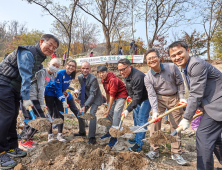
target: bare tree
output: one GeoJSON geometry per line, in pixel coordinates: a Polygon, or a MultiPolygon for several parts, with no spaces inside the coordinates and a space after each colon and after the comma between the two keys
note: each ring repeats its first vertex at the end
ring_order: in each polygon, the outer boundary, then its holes
{"type": "Polygon", "coordinates": [[[154,42],[157,35],[161,36],[169,30],[170,28],[178,26],[179,23],[180,25],[180,22],[186,20],[190,20],[187,18],[185,18],[185,14],[189,9],[189,5],[187,2],[190,0],[145,0],[144,4],[145,8],[145,15],[146,33],[146,37],[148,44],[148,48],[152,48],[154,42]],[[149,32],[151,32],[150,34],[149,36],[149,32]]]}
{"type": "Polygon", "coordinates": [[[111,42],[110,44],[111,37],[111,33],[115,25],[118,21],[119,20],[123,19],[124,13],[125,13],[127,9],[127,5],[126,0],[93,0],[95,1],[91,1],[91,3],[83,4],[78,4],[78,7],[83,11],[91,16],[96,20],[102,24],[102,27],[103,31],[106,41],[106,54],[109,55],[111,50],[111,42]]]}
{"type": "Polygon", "coordinates": [[[28,2],[32,4],[33,3],[38,5],[42,7],[44,11],[45,12],[46,12],[53,17],[61,24],[64,29],[66,34],[67,34],[68,38],[68,48],[67,53],[69,54],[70,47],[71,41],[71,35],[72,28],[71,28],[73,20],[74,13],[76,9],[77,3],[80,1],[78,0],[71,0],[72,3],[69,6],[69,8],[65,7],[67,6],[62,6],[57,3],[53,0],[27,0],[28,2]],[[66,20],[64,21],[62,20],[65,16],[66,20]],[[72,9],[66,11],[63,9],[72,9]]]}
{"type": "Polygon", "coordinates": [[[210,55],[210,44],[214,34],[220,24],[220,21],[222,12],[222,1],[220,0],[213,0],[207,1],[200,1],[201,6],[202,5],[201,15],[203,18],[203,24],[202,24],[204,28],[206,36],[207,36],[207,52],[208,60],[211,60],[210,55]]]}

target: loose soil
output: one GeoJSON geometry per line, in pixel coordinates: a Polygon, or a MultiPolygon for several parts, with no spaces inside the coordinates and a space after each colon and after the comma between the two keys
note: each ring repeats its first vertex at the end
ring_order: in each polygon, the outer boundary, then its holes
{"type": "Polygon", "coordinates": [[[35,129],[41,132],[48,131],[49,131],[51,127],[51,123],[47,120],[49,119],[43,118],[37,118],[39,119],[32,120],[28,122],[29,125],[35,129]]]}
{"type": "Polygon", "coordinates": [[[110,127],[109,132],[112,137],[117,137],[117,135],[119,131],[119,129],[111,128],[110,127]]]}
{"type": "Polygon", "coordinates": [[[124,125],[123,130],[116,129],[114,128],[110,128],[109,132],[112,137],[120,137],[127,133],[134,133],[129,127],[125,126],[124,125]]]}
{"type": "Polygon", "coordinates": [[[54,124],[62,124],[64,122],[63,119],[59,118],[54,119],[51,123],[54,124]]]}
{"type": "Polygon", "coordinates": [[[177,142],[177,139],[173,136],[169,134],[167,134],[161,131],[156,131],[156,133],[155,131],[151,137],[150,137],[148,141],[149,141],[149,143],[158,145],[162,145],[164,144],[177,142]]]}
{"type": "Polygon", "coordinates": [[[75,119],[75,116],[71,114],[63,114],[64,118],[73,119],[75,119]]]}
{"type": "Polygon", "coordinates": [[[92,120],[96,118],[90,113],[86,113],[80,116],[78,117],[80,117],[87,120],[92,120]]]}
{"type": "Polygon", "coordinates": [[[112,124],[112,122],[111,121],[104,118],[99,118],[97,121],[97,123],[103,126],[111,126],[112,124]]]}

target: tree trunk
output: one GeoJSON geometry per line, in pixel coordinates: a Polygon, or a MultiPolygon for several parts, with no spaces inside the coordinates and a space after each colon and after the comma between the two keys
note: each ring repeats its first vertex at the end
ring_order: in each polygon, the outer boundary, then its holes
{"type": "Polygon", "coordinates": [[[207,45],[207,51],[208,61],[212,60],[211,59],[210,56],[210,40],[208,38],[207,45]]]}

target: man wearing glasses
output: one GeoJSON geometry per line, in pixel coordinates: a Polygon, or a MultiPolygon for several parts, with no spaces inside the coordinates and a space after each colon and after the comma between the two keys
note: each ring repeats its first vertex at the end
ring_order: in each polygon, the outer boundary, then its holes
{"type": "Polygon", "coordinates": [[[16,127],[17,118],[19,111],[19,102],[22,96],[23,101],[23,105],[28,111],[28,106],[32,106],[32,103],[29,97],[30,86],[31,84],[31,80],[35,75],[39,68],[41,64],[46,58],[46,56],[51,56],[58,47],[59,46],[59,42],[57,38],[50,34],[44,34],[41,38],[39,43],[35,45],[27,46],[20,46],[14,51],[7,56],[0,64],[0,128],[0,169],[6,169],[13,168],[17,163],[12,159],[8,156],[15,157],[21,157],[26,156],[27,153],[18,148],[18,141],[16,127]]]}
{"type": "MultiPolygon", "coordinates": [[[[178,68],[175,64],[171,63],[160,63],[160,58],[158,50],[153,47],[146,52],[145,56],[147,61],[147,65],[151,68],[146,75],[144,79],[145,85],[148,92],[148,97],[151,104],[152,110],[153,112],[152,119],[157,119],[158,115],[164,113],[166,109],[170,109],[174,107],[178,102],[187,102],[184,98],[184,92],[185,94],[183,79],[181,74],[178,68]]],[[[182,154],[181,149],[181,142],[176,142],[171,144],[172,159],[176,160],[178,164],[182,165],[186,165],[187,163],[180,154],[182,154]]],[[[177,127],[182,118],[183,112],[182,107],[180,110],[176,110],[169,114],[170,122],[170,129],[172,133],[177,127]]],[[[145,155],[151,159],[159,158],[159,145],[151,144],[150,151],[145,155]]],[[[150,136],[152,136],[154,132],[161,129],[161,120],[151,125],[150,136]]],[[[181,132],[177,136],[181,137],[181,132]]]]}
{"type": "MultiPolygon", "coordinates": [[[[120,59],[118,62],[118,69],[120,73],[125,80],[127,92],[130,97],[132,98],[132,102],[122,114],[125,114],[125,118],[127,116],[129,112],[133,111],[133,115],[134,123],[135,126],[141,126],[148,122],[149,114],[151,107],[148,98],[146,89],[144,84],[144,80],[145,74],[138,70],[132,67],[130,61],[127,59],[120,59]]],[[[141,132],[143,133],[136,133],[134,139],[130,139],[129,142],[135,146],[129,148],[130,151],[136,152],[141,150],[142,149],[143,141],[142,141],[145,137],[146,132],[141,132]]]]}

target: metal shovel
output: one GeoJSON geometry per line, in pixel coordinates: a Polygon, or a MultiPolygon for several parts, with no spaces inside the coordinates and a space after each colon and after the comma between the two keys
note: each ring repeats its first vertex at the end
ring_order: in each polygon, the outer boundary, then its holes
{"type": "Polygon", "coordinates": [[[154,119],[153,119],[150,121],[141,126],[135,126],[129,127],[131,131],[132,130],[135,134],[136,133],[146,132],[147,130],[143,128],[153,123],[155,123],[161,120],[161,118],[167,115],[175,110],[185,107],[186,107],[187,104],[182,102],[181,102],[179,103],[173,108],[169,110],[163,114],[159,115],[158,118],[154,119]]]}

